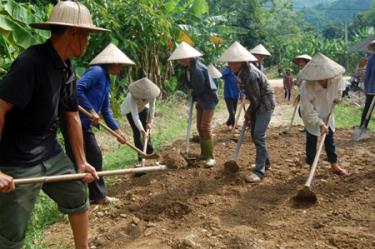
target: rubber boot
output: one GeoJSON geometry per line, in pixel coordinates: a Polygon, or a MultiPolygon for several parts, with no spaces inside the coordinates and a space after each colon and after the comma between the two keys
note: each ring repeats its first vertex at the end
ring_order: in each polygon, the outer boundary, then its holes
{"type": "Polygon", "coordinates": [[[213,167],[215,165],[216,161],[214,160],[213,149],[213,143],[212,139],[208,139],[204,141],[204,145],[206,148],[207,161],[206,162],[206,167],[213,167]]]}
{"type": "Polygon", "coordinates": [[[205,143],[205,140],[201,138],[200,137],[200,141],[201,153],[199,157],[199,160],[206,160],[207,158],[207,147],[205,143]]]}

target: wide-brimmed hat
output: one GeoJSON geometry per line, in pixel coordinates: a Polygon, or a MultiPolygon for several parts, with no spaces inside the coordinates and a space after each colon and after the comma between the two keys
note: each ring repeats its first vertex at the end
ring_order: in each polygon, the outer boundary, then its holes
{"type": "Polygon", "coordinates": [[[369,51],[374,52],[375,50],[375,40],[374,40],[368,44],[368,50],[371,50],[369,51]]]}
{"type": "Polygon", "coordinates": [[[249,51],[253,54],[255,54],[267,56],[271,56],[270,52],[261,44],[258,45],[249,51]]]}
{"type": "Polygon", "coordinates": [[[137,98],[142,99],[153,99],[160,95],[160,90],[158,86],[146,77],[143,78],[134,82],[130,84],[128,88],[132,95],[137,98]]]}
{"type": "Polygon", "coordinates": [[[116,64],[131,65],[135,65],[135,64],[132,60],[128,58],[126,54],[124,53],[117,47],[114,44],[110,43],[107,47],[98,54],[89,64],[89,65],[108,64],[116,64]]]}
{"type": "Polygon", "coordinates": [[[253,55],[237,41],[235,41],[221,56],[218,61],[225,62],[244,62],[257,61],[257,58],[253,55]]]}
{"type": "Polygon", "coordinates": [[[219,78],[223,77],[222,76],[221,72],[212,64],[211,64],[207,67],[209,75],[214,79],[219,78]]]}
{"type": "Polygon", "coordinates": [[[185,42],[183,40],[176,48],[171,55],[168,60],[170,61],[173,60],[185,59],[199,57],[203,55],[203,54],[185,42]]]}
{"type": "Polygon", "coordinates": [[[304,55],[300,55],[296,56],[293,60],[293,63],[298,65],[298,61],[303,60],[307,61],[307,62],[311,61],[312,57],[306,54],[302,54],[304,55]]]}
{"type": "Polygon", "coordinates": [[[51,26],[56,26],[75,27],[85,29],[91,32],[110,32],[110,30],[98,27],[95,26],[92,21],[91,15],[88,9],[82,4],[77,1],[59,1],[54,7],[50,16],[47,22],[35,23],[30,24],[31,27],[40,29],[49,30],[51,29],[51,26]]]}
{"type": "Polygon", "coordinates": [[[307,65],[300,71],[299,76],[301,79],[310,81],[319,80],[331,79],[335,77],[344,73],[345,73],[345,68],[326,56],[321,53],[317,53],[307,65]]]}

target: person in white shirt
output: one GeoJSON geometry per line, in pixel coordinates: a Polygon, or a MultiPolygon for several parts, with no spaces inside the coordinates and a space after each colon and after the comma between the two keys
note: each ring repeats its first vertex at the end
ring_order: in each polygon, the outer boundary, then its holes
{"type": "Polygon", "coordinates": [[[325,141],[325,148],[328,160],[331,165],[331,172],[341,176],[349,176],[348,171],[338,166],[337,161],[336,147],[334,142],[335,122],[334,116],[332,112],[334,104],[341,102],[342,91],[344,90],[345,86],[342,74],[346,71],[343,67],[319,52],[313,57],[311,61],[300,73],[301,79],[306,80],[305,84],[301,87],[301,107],[302,117],[306,130],[306,163],[311,166],[313,163],[316,153],[317,138],[321,135],[327,133],[325,141]]]}
{"type": "MultiPolygon", "coordinates": [[[[147,130],[151,130],[155,113],[155,106],[156,98],[160,93],[159,87],[147,78],[143,78],[139,80],[134,82],[129,85],[129,92],[126,97],[124,101],[121,105],[121,111],[122,115],[126,116],[131,126],[133,134],[134,144],[138,149],[143,150],[143,139],[147,134],[147,130]]],[[[147,145],[146,154],[152,154],[154,150],[151,141],[151,137],[149,137],[147,145]]],[[[143,159],[139,156],[138,159],[140,161],[143,159]]]]}

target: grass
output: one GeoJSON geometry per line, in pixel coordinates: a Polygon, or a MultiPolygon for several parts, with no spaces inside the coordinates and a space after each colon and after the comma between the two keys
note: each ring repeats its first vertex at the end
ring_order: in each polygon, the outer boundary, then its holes
{"type": "MultiPolygon", "coordinates": [[[[153,144],[156,149],[168,144],[181,137],[185,134],[187,125],[187,103],[186,99],[176,96],[172,96],[166,101],[157,103],[157,113],[154,124],[153,133],[153,144]]],[[[48,247],[42,243],[44,236],[44,229],[56,222],[61,221],[67,221],[67,217],[63,215],[57,210],[57,206],[49,197],[44,194],[40,194],[30,222],[28,228],[24,249],[45,249],[48,247]]],[[[97,131],[96,134],[98,138],[99,144],[103,144],[105,148],[103,153],[104,159],[105,170],[126,168],[130,164],[137,162],[137,156],[131,149],[126,146],[118,144],[116,139],[108,135],[102,131],[97,131]]],[[[131,140],[131,133],[130,126],[124,126],[126,133],[131,140]]],[[[127,124],[126,119],[120,118],[120,124],[127,124]]],[[[68,249],[62,247],[58,249],[68,249]]],[[[110,177],[107,182],[110,182],[110,177]]]]}
{"type": "MultiPolygon", "coordinates": [[[[346,102],[335,107],[335,117],[338,129],[339,128],[353,128],[354,126],[359,127],[360,123],[363,107],[356,107],[352,105],[347,104],[346,102]]],[[[374,122],[370,122],[368,128],[373,131],[375,131],[375,126],[374,122]]]]}

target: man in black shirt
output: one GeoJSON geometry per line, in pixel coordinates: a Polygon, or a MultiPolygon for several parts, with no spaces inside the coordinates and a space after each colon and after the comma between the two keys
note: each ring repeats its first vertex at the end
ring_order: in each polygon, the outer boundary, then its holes
{"type": "Polygon", "coordinates": [[[13,178],[33,177],[63,174],[71,174],[76,172],[87,173],[83,181],[88,182],[98,179],[95,169],[87,163],[83,148],[82,130],[78,110],[75,82],[75,75],[72,69],[69,58],[81,56],[87,47],[89,32],[109,31],[94,26],[88,8],[75,1],[61,1],[54,8],[48,21],[44,23],[37,23],[30,25],[36,28],[51,30],[51,39],[43,44],[33,46],[28,49],[15,60],[9,72],[0,83],[0,249],[17,249],[22,247],[27,225],[38,194],[41,189],[57,203],[61,212],[68,214],[72,229],[76,248],[88,249],[88,210],[87,196],[83,182],[77,181],[28,185],[15,187],[13,178]],[[65,154],[57,140],[56,132],[59,116],[63,116],[67,124],[69,137],[76,163],[77,170],[65,154]]]}

